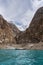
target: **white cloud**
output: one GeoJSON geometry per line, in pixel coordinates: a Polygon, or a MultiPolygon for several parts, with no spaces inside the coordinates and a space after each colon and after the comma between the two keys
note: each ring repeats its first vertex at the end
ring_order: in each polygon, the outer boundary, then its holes
{"type": "Polygon", "coordinates": [[[29,25],[32,19],[34,14],[33,11],[29,10],[27,11],[26,12],[21,19],[21,21],[22,21],[25,28],[26,29],[29,25]]]}
{"type": "MultiPolygon", "coordinates": [[[[8,20],[20,19],[21,16],[22,16],[22,14],[24,14],[24,12],[28,9],[28,4],[27,4],[28,3],[28,0],[27,0],[27,3],[26,0],[6,0],[6,2],[4,3],[3,0],[0,0],[0,5],[4,10],[5,17],[8,20]],[[7,3],[5,4],[5,3],[7,3]],[[6,5],[6,4],[8,4],[6,5]]],[[[4,1],[5,1],[5,0],[4,1]]]]}
{"type": "Polygon", "coordinates": [[[30,9],[27,11],[26,12],[22,18],[21,19],[22,23],[23,22],[25,29],[28,27],[35,13],[37,9],[43,6],[43,0],[31,0],[32,4],[32,6],[33,10],[30,9]],[[25,22],[25,23],[24,24],[24,22],[25,22]],[[26,26],[26,27],[25,28],[25,26],[26,26]]]}
{"type": "Polygon", "coordinates": [[[43,6],[43,0],[33,0],[32,3],[33,9],[35,10],[42,6],[43,6]]]}
{"type": "Polygon", "coordinates": [[[38,1],[40,0],[31,0],[32,8],[34,10],[32,10],[29,8],[22,16],[20,20],[22,23],[21,28],[22,28],[26,29],[29,25],[37,9],[41,7],[42,5],[43,7],[43,0],[38,1]]]}
{"type": "Polygon", "coordinates": [[[9,22],[10,20],[13,21],[16,24],[16,22],[19,22],[22,25],[19,25],[17,24],[18,28],[22,30],[26,29],[30,23],[34,14],[39,7],[43,6],[43,0],[0,0],[0,14],[2,14],[6,20],[7,19],[9,22]],[[15,22],[15,21],[17,21],[15,22]]]}

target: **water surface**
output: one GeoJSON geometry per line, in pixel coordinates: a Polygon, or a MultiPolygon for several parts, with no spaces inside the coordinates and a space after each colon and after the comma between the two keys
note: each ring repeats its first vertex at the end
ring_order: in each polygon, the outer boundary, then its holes
{"type": "Polygon", "coordinates": [[[43,50],[0,50],[0,65],[43,65],[43,50]]]}

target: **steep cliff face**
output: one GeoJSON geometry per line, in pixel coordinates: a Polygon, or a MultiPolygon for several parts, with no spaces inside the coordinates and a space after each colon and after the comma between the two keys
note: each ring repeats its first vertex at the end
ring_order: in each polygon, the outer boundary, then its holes
{"type": "Polygon", "coordinates": [[[20,35],[19,35],[18,39],[18,43],[34,43],[42,41],[43,43],[43,7],[42,7],[38,9],[33,18],[31,22],[29,27],[27,28],[25,32],[20,35]]]}
{"type": "Polygon", "coordinates": [[[8,44],[8,43],[14,43],[15,44],[16,43],[16,40],[15,37],[16,37],[16,33],[14,29],[15,29],[16,26],[13,28],[14,25],[13,25],[9,23],[0,15],[0,43],[7,43],[8,44]],[[13,30],[14,30],[14,31],[13,30]]]}

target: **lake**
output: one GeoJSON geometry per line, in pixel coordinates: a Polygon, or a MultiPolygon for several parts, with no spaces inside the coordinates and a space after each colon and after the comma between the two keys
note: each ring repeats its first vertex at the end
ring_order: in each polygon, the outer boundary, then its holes
{"type": "Polygon", "coordinates": [[[0,65],[43,65],[43,50],[0,50],[0,65]]]}

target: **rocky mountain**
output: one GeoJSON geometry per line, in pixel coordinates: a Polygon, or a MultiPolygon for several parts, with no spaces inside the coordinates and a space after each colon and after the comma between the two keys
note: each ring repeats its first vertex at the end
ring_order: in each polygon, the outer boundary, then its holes
{"type": "Polygon", "coordinates": [[[17,25],[11,24],[13,23],[9,23],[3,18],[4,17],[0,15],[0,43],[3,44],[1,43],[8,44],[13,44],[11,43],[16,44],[21,44],[34,43],[39,43],[40,41],[43,42],[43,7],[42,7],[38,9],[35,14],[29,26],[25,31],[21,32],[20,32],[16,26],[17,25]]]}
{"type": "Polygon", "coordinates": [[[15,38],[18,33],[20,32],[16,26],[12,24],[7,22],[3,17],[3,16],[0,15],[0,43],[6,43],[4,44],[13,43],[15,44],[16,42],[16,38],[15,38]]]}
{"type": "Polygon", "coordinates": [[[27,31],[25,31],[21,34],[19,36],[17,40],[18,42],[18,44],[27,43],[36,43],[37,41],[37,43],[41,41],[42,43],[43,41],[43,7],[42,7],[38,9],[35,14],[30,24],[30,26],[25,30],[27,31]]]}

